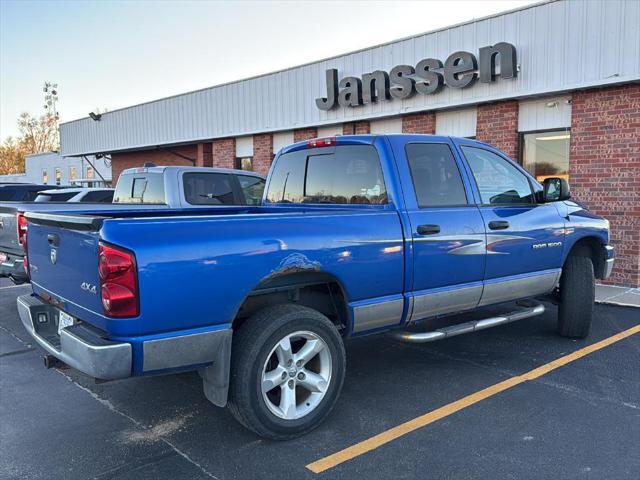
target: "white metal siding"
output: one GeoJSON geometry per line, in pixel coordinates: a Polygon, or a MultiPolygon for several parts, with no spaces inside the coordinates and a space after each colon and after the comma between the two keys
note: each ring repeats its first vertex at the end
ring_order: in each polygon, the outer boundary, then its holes
{"type": "Polygon", "coordinates": [[[435,134],[440,135],[463,137],[475,137],[476,133],[477,117],[477,107],[472,108],[447,111],[438,111],[436,114],[436,123],[435,134]]]}
{"type": "Polygon", "coordinates": [[[395,117],[393,118],[377,120],[370,122],[370,132],[373,134],[401,133],[402,133],[402,117],[395,117]]]}
{"type": "Polygon", "coordinates": [[[498,100],[564,92],[574,89],[640,80],[640,2],[636,0],[602,0],[585,2],[560,0],[533,6],[329,59],[290,69],[103,114],[100,122],[84,119],[62,124],[61,129],[62,155],[104,152],[265,132],[389,116],[416,111],[449,108],[498,100]],[[432,57],[444,60],[453,52],[464,49],[478,55],[478,48],[503,41],[516,45],[520,70],[517,79],[500,79],[490,84],[477,83],[466,89],[444,88],[439,94],[427,95],[418,94],[408,99],[383,101],[355,108],[337,108],[327,112],[316,108],[315,99],[324,95],[325,69],[338,68],[340,77],[365,73],[378,69],[388,70],[401,63],[415,64],[423,58],[432,57]]]}
{"type": "Polygon", "coordinates": [[[336,125],[331,125],[318,128],[317,133],[317,137],[320,138],[326,137],[330,137],[343,134],[343,124],[338,124],[336,125]]]}
{"type": "Polygon", "coordinates": [[[240,158],[249,157],[253,157],[253,136],[247,136],[241,137],[236,138],[236,157],[240,158]]]}
{"type": "Polygon", "coordinates": [[[551,97],[529,101],[522,101],[519,105],[519,111],[518,130],[521,132],[541,130],[557,128],[571,128],[571,96],[560,96],[558,97],[551,97]]]}
{"type": "Polygon", "coordinates": [[[273,135],[273,152],[276,153],[282,148],[289,145],[294,143],[294,136],[293,131],[288,131],[284,132],[278,132],[273,135]]]}
{"type": "MultiPolygon", "coordinates": [[[[17,176],[18,180],[13,180],[11,176],[0,176],[0,181],[16,181],[36,183],[42,183],[42,173],[45,169],[48,174],[48,185],[55,185],[55,169],[60,167],[61,173],[61,185],[70,185],[70,167],[76,167],[76,179],[86,178],[86,170],[89,165],[87,161],[82,158],[63,157],[55,152],[48,153],[28,155],[25,160],[25,173],[17,176]]],[[[101,174],[107,181],[111,181],[111,166],[109,162],[104,159],[96,159],[93,157],[88,157],[90,161],[95,167],[94,180],[101,181],[101,174]]]]}

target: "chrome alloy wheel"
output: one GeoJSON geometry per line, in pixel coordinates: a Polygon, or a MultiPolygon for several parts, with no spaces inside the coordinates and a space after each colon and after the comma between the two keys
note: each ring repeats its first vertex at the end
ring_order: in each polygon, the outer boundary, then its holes
{"type": "Polygon", "coordinates": [[[279,418],[290,420],[299,419],[307,415],[317,407],[323,399],[331,381],[332,365],[331,355],[328,347],[324,340],[314,333],[309,331],[297,331],[282,338],[270,352],[262,369],[261,388],[263,399],[271,412],[279,418]]]}

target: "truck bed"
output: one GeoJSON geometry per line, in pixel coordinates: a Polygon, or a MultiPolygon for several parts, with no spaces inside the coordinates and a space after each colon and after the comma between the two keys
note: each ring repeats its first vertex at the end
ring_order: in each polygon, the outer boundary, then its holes
{"type": "Polygon", "coordinates": [[[354,307],[360,301],[394,292],[394,296],[401,300],[404,283],[404,242],[398,213],[392,209],[292,206],[226,207],[188,211],[138,211],[108,210],[70,214],[28,213],[29,225],[28,248],[34,292],[63,305],[67,312],[108,332],[111,338],[128,338],[132,335],[155,335],[174,330],[228,324],[235,316],[244,298],[262,282],[290,272],[322,272],[348,287],[347,298],[351,299],[354,307]],[[99,242],[126,248],[135,253],[140,294],[140,316],[133,318],[115,319],[104,316],[99,293],[91,288],[100,284],[97,267],[99,242]],[[51,259],[51,236],[57,237],[55,265],[51,259]],[[385,274],[378,277],[366,274],[373,265],[385,274]]]}

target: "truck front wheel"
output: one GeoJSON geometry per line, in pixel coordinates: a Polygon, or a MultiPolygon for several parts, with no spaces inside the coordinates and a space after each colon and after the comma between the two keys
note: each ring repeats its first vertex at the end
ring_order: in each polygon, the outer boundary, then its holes
{"type": "Polygon", "coordinates": [[[560,302],[558,308],[558,331],[561,336],[576,338],[584,338],[588,336],[592,322],[595,291],[594,268],[590,258],[581,256],[569,256],[564,265],[560,281],[560,302]]]}
{"type": "Polygon", "coordinates": [[[297,437],[317,427],[330,412],[337,401],[344,379],[346,363],[344,345],[337,329],[323,314],[301,305],[283,304],[265,308],[252,316],[234,333],[228,407],[236,419],[247,428],[264,437],[281,440],[297,437]]]}

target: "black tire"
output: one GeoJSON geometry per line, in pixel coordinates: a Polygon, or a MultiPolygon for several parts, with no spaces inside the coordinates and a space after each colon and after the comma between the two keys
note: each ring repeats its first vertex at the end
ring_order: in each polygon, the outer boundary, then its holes
{"type": "Polygon", "coordinates": [[[592,322],[595,294],[595,285],[593,264],[590,258],[579,256],[569,256],[565,262],[560,281],[560,302],[558,306],[558,331],[561,336],[575,338],[586,338],[589,334],[592,322]]]}
{"type": "Polygon", "coordinates": [[[343,341],[336,327],[322,314],[312,309],[299,305],[283,304],[268,307],[258,312],[244,322],[234,334],[232,347],[231,368],[228,408],[232,414],[242,425],[263,437],[278,440],[285,440],[300,436],[317,427],[331,411],[335,404],[342,388],[346,366],[346,359],[343,341]],[[327,344],[331,366],[331,377],[323,397],[314,409],[300,419],[284,419],[277,416],[270,410],[262,394],[261,384],[263,368],[274,347],[286,336],[299,331],[311,332],[319,337],[327,344]]]}

